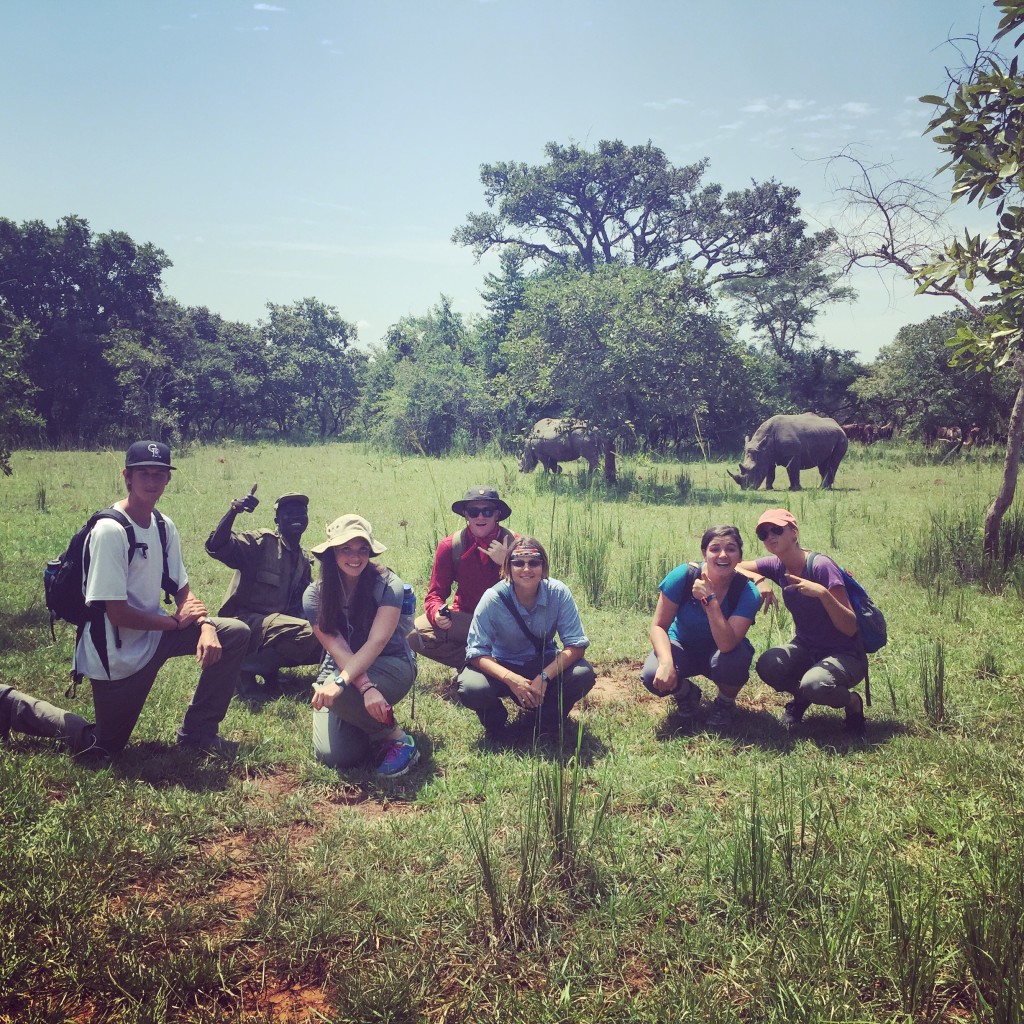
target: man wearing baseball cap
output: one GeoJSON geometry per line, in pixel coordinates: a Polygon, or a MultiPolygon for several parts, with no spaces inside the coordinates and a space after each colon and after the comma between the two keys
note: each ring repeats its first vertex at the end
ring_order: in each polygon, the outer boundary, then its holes
{"type": "Polygon", "coordinates": [[[510,506],[501,499],[497,490],[487,485],[474,485],[466,491],[464,498],[453,503],[452,511],[466,520],[466,527],[441,540],[435,553],[430,583],[424,602],[424,614],[417,617],[408,639],[414,651],[457,670],[464,668],[469,626],[478,602],[486,590],[498,583],[502,564],[515,534],[499,524],[513,514],[510,506]],[[456,592],[450,606],[447,602],[454,585],[456,592]]]}
{"type": "Polygon", "coordinates": [[[55,737],[66,742],[73,752],[117,757],[127,744],[160,668],[171,657],[194,656],[201,667],[197,688],[176,735],[179,746],[232,757],[236,745],[221,738],[217,730],[228,709],[249,637],[248,626],[234,618],[211,618],[204,603],[192,594],[182,559],[180,536],[173,522],[155,509],[174,471],[169,447],[161,442],[145,440],[132,444],[126,454],[123,473],[128,496],[111,507],[127,520],[132,536],[118,518],[98,519],[85,541],[83,587],[87,608],[102,609],[81,632],[75,653],[75,671],[89,678],[93,693],[95,724],[12,689],[0,690],[0,736],[12,728],[34,735],[55,737]],[[160,604],[165,589],[173,595],[174,613],[160,604]]]}
{"type": "Polygon", "coordinates": [[[206,542],[206,552],[236,571],[219,614],[241,618],[250,628],[249,649],[239,677],[239,694],[250,701],[279,695],[278,670],[283,667],[319,664],[324,652],[309,623],[302,615],[302,596],[311,582],[312,555],[299,543],[308,525],[308,496],[293,491],[280,496],[275,503],[275,529],[232,530],[239,512],[252,512],[256,505],[255,486],[246,498],[232,500],[230,507],[206,542]],[[256,676],[264,677],[262,686],[256,676]]]}

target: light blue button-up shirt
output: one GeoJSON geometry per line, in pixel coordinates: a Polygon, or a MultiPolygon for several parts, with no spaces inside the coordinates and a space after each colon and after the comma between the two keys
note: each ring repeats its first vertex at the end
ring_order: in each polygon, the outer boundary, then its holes
{"type": "Polygon", "coordinates": [[[469,630],[466,655],[467,661],[475,657],[486,656],[516,664],[524,664],[538,656],[535,648],[501,598],[502,592],[509,594],[530,631],[538,638],[544,637],[546,641],[545,661],[550,661],[557,649],[550,636],[557,634],[563,647],[587,648],[590,642],[584,632],[578,609],[569,588],[560,581],[551,578],[542,580],[534,607],[528,610],[516,599],[511,582],[504,580],[487,590],[478,604],[469,630]]]}

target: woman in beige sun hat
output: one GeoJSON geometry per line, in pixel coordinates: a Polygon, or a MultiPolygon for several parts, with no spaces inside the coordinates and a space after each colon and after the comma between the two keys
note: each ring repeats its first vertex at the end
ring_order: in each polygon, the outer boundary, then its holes
{"type": "Polygon", "coordinates": [[[327,539],[310,550],[320,560],[320,579],[310,586],[304,607],[318,637],[332,660],[322,671],[312,699],[314,714],[313,737],[315,756],[324,763],[340,769],[350,768],[365,760],[371,751],[377,750],[377,774],[390,777],[405,774],[419,757],[413,738],[396,724],[393,708],[410,690],[416,677],[416,660],[406,641],[407,624],[401,622],[405,584],[392,570],[370,561],[388,549],[374,538],[371,523],[355,513],[340,516],[327,529],[327,539]]]}

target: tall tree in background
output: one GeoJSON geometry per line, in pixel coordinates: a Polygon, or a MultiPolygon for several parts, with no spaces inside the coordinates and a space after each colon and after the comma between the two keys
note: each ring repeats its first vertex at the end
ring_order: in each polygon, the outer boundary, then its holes
{"type": "MultiPolygon", "coordinates": [[[[1008,61],[992,50],[979,51],[973,65],[953,77],[950,93],[944,98],[929,96],[922,99],[938,108],[927,128],[949,159],[939,171],[953,171],[952,196],[991,211],[995,224],[989,237],[969,234],[949,242],[943,253],[916,271],[922,288],[954,289],[959,281],[970,294],[979,283],[992,289],[974,308],[984,314],[985,331],[962,326],[957,335],[957,357],[974,365],[1011,364],[1020,383],[1010,417],[1002,483],[985,516],[985,550],[993,556],[998,555],[1001,520],[1014,499],[1024,433],[1024,205],[1024,81],[1019,75],[1017,55],[1008,61]]],[[[1023,0],[997,0],[1002,16],[994,43],[1024,28],[1023,0]]],[[[1024,32],[1012,41],[1016,50],[1024,39],[1024,32]]]]}
{"type": "Polygon", "coordinates": [[[422,316],[403,318],[389,330],[384,347],[375,352],[369,368],[362,417],[366,430],[376,441],[404,452],[439,455],[453,450],[459,452],[471,451],[492,436],[497,420],[493,397],[487,388],[476,338],[453,309],[449,297],[442,295],[439,304],[422,316]]]}
{"type": "MultiPolygon", "coordinates": [[[[452,241],[472,248],[477,256],[510,245],[545,264],[592,271],[601,264],[625,262],[638,267],[671,270],[687,265],[706,272],[708,282],[753,276],[773,276],[800,266],[824,253],[834,239],[830,231],[808,236],[797,205],[798,190],[770,181],[726,194],[720,185],[702,183],[708,160],[675,168],[652,143],[630,147],[617,140],[599,142],[594,150],[552,142],[545,145],[546,163],[535,166],[510,161],[482,166],[480,174],[490,212],[470,214],[465,224],[454,232],[452,241]]],[[[700,286],[700,278],[688,275],[687,286],[700,286]]]]}
{"type": "MultiPolygon", "coordinates": [[[[1001,485],[985,516],[984,545],[989,556],[998,556],[1002,519],[1014,498],[1024,436],[1024,205],[1024,82],[1019,75],[1018,60],[978,45],[976,58],[968,67],[949,73],[950,85],[945,97],[930,95],[921,99],[936,109],[927,129],[948,159],[938,173],[952,171],[951,200],[965,200],[992,214],[993,224],[989,235],[969,233],[950,239],[935,192],[919,182],[900,178],[879,182],[879,169],[868,167],[847,152],[840,159],[854,168],[852,181],[838,187],[848,198],[847,225],[840,231],[841,245],[849,265],[897,268],[918,283],[918,293],[951,298],[985,324],[983,330],[963,325],[952,340],[953,359],[975,367],[1010,365],[1018,386],[1008,424],[1006,454],[1001,485]]],[[[1024,29],[1024,0],[995,0],[1002,14],[993,44],[1024,29]]],[[[1020,33],[1011,44],[1016,50],[1024,39],[1020,33]]]]}
{"type": "Polygon", "coordinates": [[[882,417],[891,418],[926,437],[933,436],[939,427],[959,426],[965,438],[972,426],[977,425],[987,432],[1000,435],[1006,428],[1016,389],[1012,368],[972,367],[961,362],[950,366],[948,341],[963,327],[978,332],[985,330],[983,318],[964,312],[949,312],[929,318],[922,323],[903,326],[889,345],[884,346],[865,376],[852,386],[862,402],[882,417]]]}
{"type": "Polygon", "coordinates": [[[11,314],[0,311],[0,471],[7,475],[11,473],[10,458],[13,447],[27,432],[39,430],[44,423],[32,408],[36,390],[22,369],[25,350],[34,340],[35,328],[27,321],[16,321],[11,314]]]}
{"type": "MultiPolygon", "coordinates": [[[[653,446],[676,443],[698,431],[723,439],[725,447],[742,439],[743,424],[752,418],[753,399],[740,346],[730,338],[719,316],[690,300],[691,287],[682,274],[610,264],[590,273],[568,270],[528,282],[522,310],[514,317],[503,350],[510,369],[500,385],[504,400],[525,402],[532,418],[549,415],[577,416],[601,427],[609,439],[631,435],[653,446]]],[[[614,480],[613,460],[605,474],[614,480]]]]}
{"type": "Polygon", "coordinates": [[[22,368],[36,390],[35,409],[45,422],[48,439],[54,443],[62,437],[93,438],[120,414],[120,397],[114,371],[102,357],[102,337],[115,326],[131,329],[142,326],[161,290],[161,274],[171,263],[163,252],[151,244],[138,244],[122,231],[94,235],[86,219],[67,215],[52,228],[40,221],[17,223],[0,217],[0,308],[18,320],[28,320],[37,330],[27,345],[22,368]]]}
{"type": "Polygon", "coordinates": [[[350,346],[356,337],[356,328],[342,318],[336,309],[311,297],[287,305],[267,304],[267,317],[260,324],[270,370],[262,389],[267,408],[283,434],[314,433],[322,440],[337,435],[350,421],[358,404],[362,383],[364,357],[350,346]]]}

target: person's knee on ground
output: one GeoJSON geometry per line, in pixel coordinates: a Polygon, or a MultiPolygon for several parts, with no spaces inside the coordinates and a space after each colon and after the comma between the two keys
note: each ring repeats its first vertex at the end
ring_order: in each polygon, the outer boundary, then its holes
{"type": "Polygon", "coordinates": [[[333,712],[325,708],[313,711],[313,748],[316,759],[325,766],[341,771],[356,767],[366,762],[370,754],[371,744],[368,737],[355,726],[338,718],[333,712]]]}

